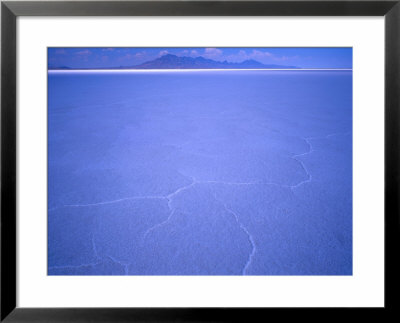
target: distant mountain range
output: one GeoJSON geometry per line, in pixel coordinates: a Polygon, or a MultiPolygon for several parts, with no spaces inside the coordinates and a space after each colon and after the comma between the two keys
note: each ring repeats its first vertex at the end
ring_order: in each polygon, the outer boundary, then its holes
{"type": "MultiPolygon", "coordinates": [[[[138,65],[102,68],[96,68],[99,69],[288,69],[299,68],[294,66],[267,64],[263,64],[255,60],[248,60],[238,63],[224,61],[222,62],[204,58],[205,57],[182,57],[170,54],[167,54],[158,58],[138,65]]],[[[49,67],[49,69],[73,69],[66,66],[60,67],[49,67]]],[[[86,68],[76,68],[79,69],[88,69],[86,68]]]]}
{"type": "Polygon", "coordinates": [[[225,61],[222,62],[204,58],[205,57],[198,57],[194,58],[190,57],[180,57],[171,54],[167,54],[163,56],[151,61],[149,61],[133,67],[131,68],[140,69],[248,69],[281,68],[298,68],[294,66],[275,65],[271,64],[267,65],[254,60],[246,60],[240,63],[236,63],[225,61]]]}

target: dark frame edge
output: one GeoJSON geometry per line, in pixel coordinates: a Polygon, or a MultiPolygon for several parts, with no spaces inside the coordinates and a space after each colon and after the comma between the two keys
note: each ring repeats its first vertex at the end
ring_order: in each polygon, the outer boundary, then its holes
{"type": "MultiPolygon", "coordinates": [[[[242,315],[254,315],[254,311],[263,314],[260,309],[209,309],[159,308],[155,309],[123,308],[56,308],[16,308],[16,215],[16,20],[17,16],[36,16],[43,12],[49,15],[63,16],[63,7],[55,4],[56,12],[50,13],[46,9],[46,2],[39,3],[38,1],[13,3],[6,1],[1,3],[1,150],[1,261],[0,322],[28,322],[32,321],[49,322],[83,322],[88,321],[129,322],[204,321],[211,321],[215,322],[240,320],[242,315]],[[4,216],[4,214],[12,214],[15,216],[4,216]],[[37,4],[39,7],[31,11],[37,4]]],[[[395,258],[400,244],[400,202],[399,198],[400,164],[400,111],[400,1],[384,1],[378,12],[375,5],[367,8],[369,13],[375,12],[376,16],[385,15],[385,313],[398,311],[399,267],[395,258]]],[[[373,312],[369,311],[369,316],[382,320],[383,308],[373,312]]],[[[333,309],[324,309],[324,314],[333,313],[333,309]]],[[[354,6],[352,10],[342,15],[354,15],[354,6]]],[[[308,309],[300,309],[302,314],[309,313],[308,309]]],[[[273,309],[280,313],[287,309],[273,309]]],[[[175,12],[167,15],[180,15],[175,12]]],[[[93,6],[95,2],[85,4],[93,6]]],[[[283,7],[289,3],[282,2],[283,7]]],[[[366,15],[364,11],[358,15],[366,15]]],[[[126,13],[122,15],[130,15],[133,13],[126,13]]],[[[195,9],[190,6],[189,11],[195,9]]],[[[99,15],[92,12],[91,15],[99,15]]]]}
{"type": "Polygon", "coordinates": [[[385,157],[385,255],[385,308],[391,312],[399,309],[399,299],[398,292],[400,287],[398,258],[396,258],[400,244],[400,197],[399,193],[400,167],[400,88],[400,3],[398,3],[385,15],[385,157]]]}
{"type": "Polygon", "coordinates": [[[1,31],[1,243],[1,269],[0,318],[2,320],[11,312],[15,309],[16,305],[16,195],[16,16],[3,2],[1,5],[1,22],[2,26],[1,31]]]}
{"type": "Polygon", "coordinates": [[[144,1],[126,1],[117,0],[113,1],[5,1],[11,10],[18,16],[178,16],[182,15],[187,16],[343,16],[383,16],[396,4],[397,0],[311,0],[268,0],[264,1],[244,0],[235,1],[223,0],[196,0],[186,1],[178,0],[162,1],[158,0],[144,1]]]}

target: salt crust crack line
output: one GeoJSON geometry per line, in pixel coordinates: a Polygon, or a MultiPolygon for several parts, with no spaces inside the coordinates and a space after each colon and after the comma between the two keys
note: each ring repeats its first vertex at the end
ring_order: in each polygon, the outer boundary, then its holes
{"type": "Polygon", "coordinates": [[[166,220],[163,221],[153,226],[146,231],[143,236],[143,241],[145,240],[149,233],[162,226],[163,226],[168,223],[171,219],[175,211],[175,210],[171,205],[173,198],[180,193],[191,188],[192,187],[197,184],[215,184],[238,185],[251,185],[260,183],[258,182],[229,182],[207,181],[198,181],[194,178],[189,176],[183,175],[191,178],[192,182],[188,185],[182,187],[178,189],[174,192],[164,197],[164,198],[168,200],[168,205],[170,212],[170,213],[166,220]]]}
{"type": "Polygon", "coordinates": [[[54,269],[77,269],[87,267],[92,267],[103,264],[104,262],[104,258],[108,258],[113,262],[118,264],[124,268],[124,274],[128,276],[128,268],[129,264],[126,264],[117,260],[111,256],[107,255],[104,257],[99,256],[95,242],[94,234],[92,234],[91,238],[91,242],[94,255],[97,261],[98,262],[91,263],[87,263],[79,265],[54,266],[52,266],[48,268],[49,270],[54,269]]]}
{"type": "Polygon", "coordinates": [[[299,162],[306,174],[307,175],[307,179],[300,182],[295,185],[288,186],[292,189],[296,188],[306,183],[311,182],[312,178],[311,174],[307,169],[305,165],[301,160],[296,157],[298,157],[310,154],[314,152],[314,150],[309,140],[328,139],[331,137],[342,135],[350,135],[351,133],[352,132],[347,132],[345,133],[332,133],[325,136],[301,138],[302,139],[306,142],[309,147],[309,150],[303,153],[294,155],[290,158],[292,158],[298,162],[299,162]]]}
{"type": "Polygon", "coordinates": [[[167,197],[161,196],[137,196],[133,197],[129,197],[113,200],[95,203],[85,204],[73,204],[65,205],[62,207],[85,207],[103,205],[112,204],[128,200],[143,199],[164,199],[167,197]]]}
{"type": "Polygon", "coordinates": [[[94,234],[92,234],[91,240],[92,244],[92,248],[95,256],[97,258],[95,259],[100,259],[99,254],[98,256],[97,248],[95,243],[94,234]]]}
{"type": "Polygon", "coordinates": [[[301,160],[296,157],[298,157],[310,154],[314,151],[310,142],[308,140],[313,138],[302,138],[308,145],[309,146],[309,150],[303,153],[292,156],[293,159],[300,163],[300,164],[307,176],[307,179],[300,182],[295,185],[290,186],[291,190],[292,189],[296,188],[308,182],[311,182],[312,178],[311,174],[310,174],[305,166],[305,165],[301,160]]]}
{"type": "MultiPolygon", "coordinates": [[[[48,268],[49,270],[56,269],[76,269],[88,267],[92,267],[100,265],[104,263],[104,260],[101,260],[101,262],[99,257],[99,261],[95,263],[88,263],[79,265],[75,265],[57,266],[52,266],[48,268]]],[[[128,275],[128,268],[129,264],[125,264],[121,262],[110,256],[105,256],[108,258],[112,261],[120,265],[124,268],[124,274],[127,275],[128,275]]]]}
{"type": "Polygon", "coordinates": [[[194,181],[190,184],[185,186],[178,189],[172,193],[168,195],[164,196],[136,196],[123,198],[95,203],[81,204],[68,204],[61,206],[48,209],[49,212],[62,208],[69,207],[86,207],[104,205],[117,203],[130,200],[156,199],[164,199],[169,201],[171,198],[183,191],[197,184],[214,184],[237,185],[252,185],[256,184],[275,185],[281,185],[279,184],[271,183],[259,181],[251,182],[235,182],[213,181],[194,181]]]}
{"type": "Polygon", "coordinates": [[[98,262],[96,263],[90,263],[78,265],[74,265],[58,266],[52,266],[48,268],[49,270],[54,269],[75,269],[87,267],[92,267],[98,265],[99,265],[103,262],[98,262]]]}
{"type": "Polygon", "coordinates": [[[143,238],[143,244],[149,233],[166,224],[170,221],[175,211],[176,210],[170,210],[169,217],[168,215],[167,219],[151,227],[144,233],[143,238]]]}
{"type": "Polygon", "coordinates": [[[242,271],[242,275],[246,275],[249,267],[255,254],[256,250],[256,245],[252,236],[245,226],[243,225],[239,219],[238,215],[232,210],[224,203],[216,197],[215,193],[214,196],[215,200],[221,204],[228,213],[232,214],[235,219],[236,222],[240,228],[248,237],[248,239],[252,247],[252,249],[250,253],[246,263],[242,271]]]}
{"type": "Polygon", "coordinates": [[[126,263],[119,261],[113,257],[108,255],[106,257],[110,259],[112,261],[118,264],[124,268],[124,275],[128,275],[128,268],[130,264],[128,263],[126,263]]]}
{"type": "Polygon", "coordinates": [[[158,228],[164,225],[170,221],[176,209],[172,208],[171,204],[173,197],[177,195],[183,191],[188,189],[195,185],[197,183],[193,178],[191,183],[178,189],[172,193],[164,197],[168,201],[167,204],[170,211],[169,215],[168,215],[167,219],[151,227],[144,233],[143,238],[143,243],[149,233],[158,228]]]}
{"type": "Polygon", "coordinates": [[[124,274],[127,275],[128,273],[128,269],[129,263],[124,263],[120,261],[109,255],[105,255],[104,257],[99,256],[95,242],[95,238],[93,233],[92,235],[92,240],[91,238],[92,244],[92,248],[95,256],[97,260],[99,260],[100,261],[96,264],[100,264],[104,262],[104,258],[108,258],[115,263],[119,264],[120,266],[124,268],[124,274]]]}
{"type": "Polygon", "coordinates": [[[102,263],[101,259],[98,255],[97,250],[94,239],[94,234],[92,234],[91,238],[91,242],[94,255],[97,261],[98,262],[91,263],[87,263],[79,265],[75,265],[57,266],[52,266],[48,268],[49,270],[54,269],[74,269],[86,267],[92,267],[98,265],[99,265],[102,263]]]}

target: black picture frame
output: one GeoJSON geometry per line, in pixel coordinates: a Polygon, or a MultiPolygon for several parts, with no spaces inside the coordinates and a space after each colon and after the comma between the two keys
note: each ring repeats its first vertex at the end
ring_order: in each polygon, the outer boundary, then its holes
{"type": "Polygon", "coordinates": [[[282,320],[287,314],[296,315],[296,319],[324,319],[319,316],[343,319],[343,315],[355,314],[382,321],[386,316],[396,314],[399,306],[399,276],[400,272],[398,263],[400,252],[399,183],[400,175],[399,124],[400,94],[400,0],[358,1],[334,1],[330,0],[298,1],[260,0],[262,1],[42,1],[2,1],[1,6],[1,281],[0,306],[2,322],[186,322],[211,322],[232,321],[250,322],[271,319],[264,315],[278,314],[282,320]],[[16,276],[16,193],[17,189],[16,172],[16,134],[16,20],[18,16],[384,16],[385,24],[385,198],[385,308],[214,308],[41,308],[20,308],[16,306],[17,293],[16,276]]]}

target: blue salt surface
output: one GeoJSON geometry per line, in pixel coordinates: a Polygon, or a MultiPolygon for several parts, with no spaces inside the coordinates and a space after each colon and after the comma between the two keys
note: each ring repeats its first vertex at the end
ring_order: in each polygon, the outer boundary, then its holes
{"type": "Polygon", "coordinates": [[[352,275],[352,73],[347,71],[203,71],[198,72],[72,73],[49,73],[48,146],[48,274],[54,275],[352,275]]]}

